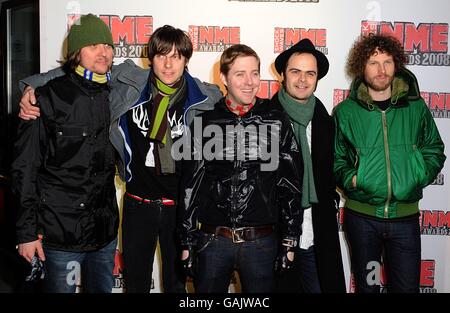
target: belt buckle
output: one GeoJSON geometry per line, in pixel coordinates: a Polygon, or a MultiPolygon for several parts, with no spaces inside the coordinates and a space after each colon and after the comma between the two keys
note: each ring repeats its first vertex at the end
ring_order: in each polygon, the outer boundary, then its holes
{"type": "Polygon", "coordinates": [[[242,243],[246,241],[243,238],[243,233],[245,230],[245,228],[241,227],[243,228],[231,229],[232,239],[233,243],[242,243]]]}

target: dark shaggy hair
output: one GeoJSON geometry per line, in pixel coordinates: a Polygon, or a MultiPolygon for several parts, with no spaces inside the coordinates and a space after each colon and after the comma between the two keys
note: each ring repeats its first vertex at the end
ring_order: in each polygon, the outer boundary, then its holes
{"type": "Polygon", "coordinates": [[[387,35],[378,35],[370,34],[367,36],[361,36],[353,45],[350,51],[346,66],[347,74],[353,79],[359,79],[364,77],[364,72],[367,61],[373,55],[377,49],[382,53],[386,53],[392,56],[395,64],[395,68],[396,72],[404,66],[407,62],[407,58],[404,52],[404,50],[400,42],[394,37],[387,35]]]}
{"type": "Polygon", "coordinates": [[[182,30],[169,25],[164,25],[156,30],[152,35],[148,43],[148,59],[152,62],[154,57],[159,54],[161,55],[165,55],[171,52],[172,48],[175,46],[175,50],[180,56],[184,56],[188,62],[193,53],[193,48],[192,43],[188,35],[182,30]]]}

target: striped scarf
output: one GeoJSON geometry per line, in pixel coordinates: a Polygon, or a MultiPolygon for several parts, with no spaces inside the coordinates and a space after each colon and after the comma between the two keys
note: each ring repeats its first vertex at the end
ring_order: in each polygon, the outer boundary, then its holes
{"type": "Polygon", "coordinates": [[[169,103],[171,99],[175,94],[183,79],[182,79],[172,86],[168,86],[166,85],[153,75],[152,82],[154,87],[156,87],[157,92],[154,93],[150,120],[149,120],[151,128],[148,133],[148,137],[161,143],[166,145],[167,137],[167,130],[168,126],[167,113],[169,107],[169,103]]]}
{"type": "Polygon", "coordinates": [[[88,80],[103,84],[108,82],[108,80],[109,82],[111,77],[110,75],[110,71],[105,74],[98,74],[93,72],[86,69],[82,66],[78,65],[75,70],[76,71],[74,72],[88,80]]]}

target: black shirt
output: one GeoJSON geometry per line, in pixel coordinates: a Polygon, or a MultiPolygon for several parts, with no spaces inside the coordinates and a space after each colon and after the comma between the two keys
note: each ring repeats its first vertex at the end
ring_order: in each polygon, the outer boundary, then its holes
{"type": "MultiPolygon", "coordinates": [[[[160,175],[156,175],[153,152],[149,151],[154,145],[147,136],[150,112],[148,112],[149,103],[147,102],[131,109],[127,113],[127,123],[131,144],[132,156],[130,167],[132,175],[131,181],[127,183],[126,191],[140,197],[153,200],[157,199],[166,198],[174,200],[178,200],[180,178],[181,172],[181,163],[176,161],[176,174],[160,175]]],[[[175,141],[182,136],[183,128],[183,106],[186,96],[168,109],[168,120],[171,131],[172,140],[175,141]]]]}
{"type": "Polygon", "coordinates": [[[385,111],[387,109],[391,106],[391,98],[389,98],[389,99],[381,101],[373,101],[375,105],[376,105],[383,111],[385,111]]]}

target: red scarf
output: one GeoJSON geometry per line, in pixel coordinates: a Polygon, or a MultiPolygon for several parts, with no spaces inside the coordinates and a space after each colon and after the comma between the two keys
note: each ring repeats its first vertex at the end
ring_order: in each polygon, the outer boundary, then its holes
{"type": "Polygon", "coordinates": [[[226,98],[226,104],[229,110],[233,113],[237,115],[242,116],[244,115],[251,110],[254,105],[254,103],[251,103],[247,105],[237,104],[238,103],[233,103],[230,99],[226,98]]]}

